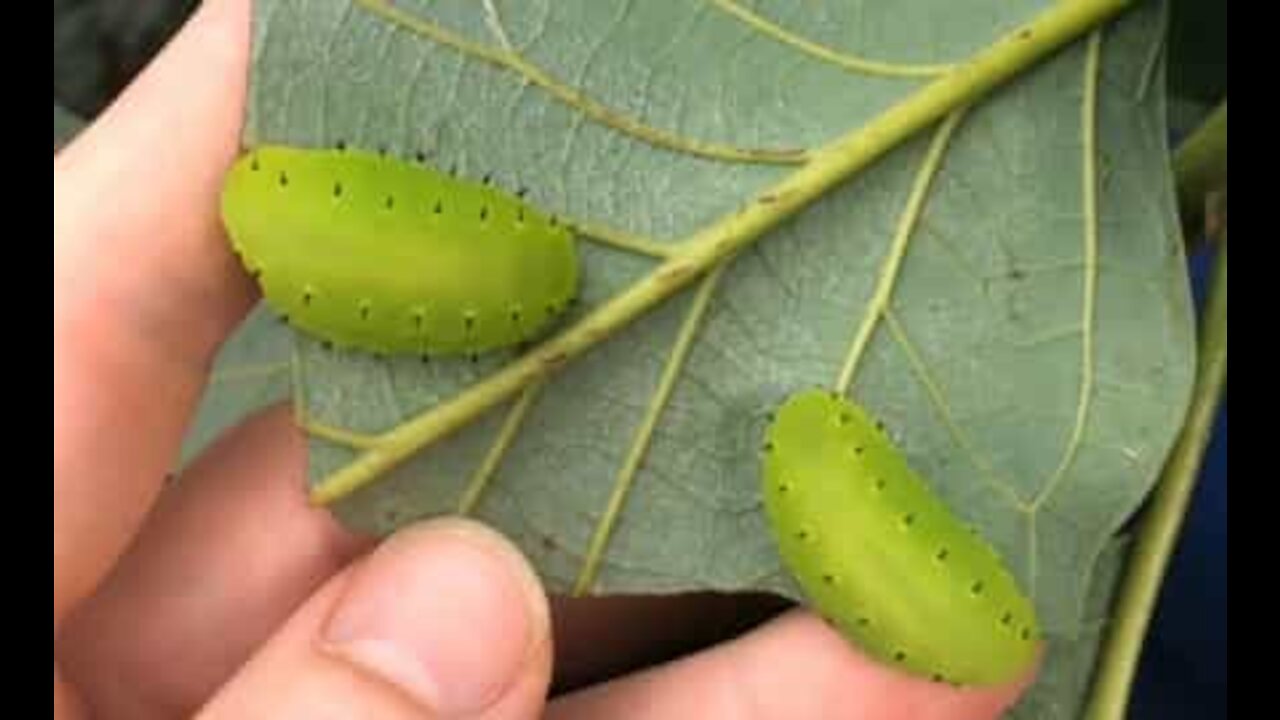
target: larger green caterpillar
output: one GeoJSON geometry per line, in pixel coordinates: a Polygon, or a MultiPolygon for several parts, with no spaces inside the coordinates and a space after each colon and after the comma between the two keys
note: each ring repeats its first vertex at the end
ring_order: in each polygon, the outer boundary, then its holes
{"type": "Polygon", "coordinates": [[[782,558],[818,610],[873,657],[935,680],[968,685],[1000,684],[1020,676],[1036,658],[1039,633],[1034,609],[992,547],[959,521],[907,463],[882,430],[862,408],[833,393],[813,389],[793,395],[783,404],[767,431],[764,449],[764,495],[766,509],[782,558]]]}
{"type": "Polygon", "coordinates": [[[526,342],[545,330],[573,301],[577,293],[578,263],[571,230],[518,199],[481,183],[462,181],[429,168],[369,152],[262,146],[240,157],[226,177],[220,210],[237,255],[262,286],[265,300],[295,327],[334,345],[390,354],[409,353],[428,355],[473,354],[526,342]]]}

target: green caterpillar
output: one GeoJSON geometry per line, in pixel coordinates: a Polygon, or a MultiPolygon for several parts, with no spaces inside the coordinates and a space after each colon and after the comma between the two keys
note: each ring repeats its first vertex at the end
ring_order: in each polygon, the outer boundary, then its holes
{"type": "Polygon", "coordinates": [[[570,229],[515,197],[481,183],[463,181],[420,165],[368,152],[264,146],[242,155],[228,172],[221,201],[222,218],[238,257],[262,287],[265,300],[293,326],[333,345],[387,354],[453,355],[477,353],[527,342],[542,333],[577,298],[578,260],[570,229]]]}
{"type": "Polygon", "coordinates": [[[781,556],[817,609],[844,634],[873,656],[918,675],[959,685],[999,684],[1014,679],[1027,670],[1036,657],[1039,632],[1034,609],[992,547],[961,522],[907,464],[904,457],[866,411],[837,394],[815,389],[794,394],[783,403],[767,430],[763,455],[765,508],[781,556]]]}

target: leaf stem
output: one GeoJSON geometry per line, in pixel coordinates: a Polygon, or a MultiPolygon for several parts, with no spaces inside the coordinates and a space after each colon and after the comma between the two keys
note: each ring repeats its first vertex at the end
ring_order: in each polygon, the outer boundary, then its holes
{"type": "Polygon", "coordinates": [[[1145,637],[1171,555],[1176,545],[1195,484],[1199,476],[1205,450],[1212,436],[1214,422],[1223,396],[1227,373],[1227,247],[1224,233],[1204,317],[1195,392],[1187,419],[1140,526],[1130,563],[1120,593],[1113,626],[1104,649],[1086,718],[1090,720],[1122,720],[1125,716],[1134,677],[1145,637]]]}
{"type": "Polygon", "coordinates": [[[1216,193],[1225,189],[1227,184],[1227,101],[1223,101],[1193,133],[1184,140],[1175,153],[1174,162],[1178,201],[1185,241],[1190,247],[1197,247],[1206,236],[1213,240],[1222,229],[1223,223],[1210,208],[1216,193]]]}
{"type": "Polygon", "coordinates": [[[453,400],[426,411],[380,436],[378,444],[324,479],[312,489],[312,502],[328,504],[364,487],[429,444],[464,427],[471,420],[621,330],[634,320],[795,214],[920,131],[961,106],[970,103],[1130,5],[1133,0],[1078,0],[1056,3],[1038,17],[1001,38],[953,70],[928,84],[869,122],[814,153],[810,162],[738,209],[685,239],[666,261],[576,323],[477,384],[460,392],[453,400]]]}

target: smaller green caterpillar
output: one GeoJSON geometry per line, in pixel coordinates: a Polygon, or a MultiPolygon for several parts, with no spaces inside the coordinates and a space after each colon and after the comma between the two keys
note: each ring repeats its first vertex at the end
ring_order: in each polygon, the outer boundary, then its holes
{"type": "Polygon", "coordinates": [[[1039,634],[1034,609],[992,547],[959,521],[906,462],[904,457],[866,411],[837,394],[815,389],[794,394],[784,402],[768,429],[763,450],[765,507],[781,556],[811,601],[840,631],[880,660],[935,680],[967,685],[999,684],[1017,678],[1035,660],[1039,634]]]}
{"type": "Polygon", "coordinates": [[[429,168],[370,152],[261,146],[240,157],[227,175],[222,196],[222,215],[235,251],[262,287],[265,300],[292,325],[335,346],[389,354],[451,355],[476,353],[522,344],[542,333],[577,298],[578,262],[570,229],[520,200],[481,183],[462,181],[429,168]]]}

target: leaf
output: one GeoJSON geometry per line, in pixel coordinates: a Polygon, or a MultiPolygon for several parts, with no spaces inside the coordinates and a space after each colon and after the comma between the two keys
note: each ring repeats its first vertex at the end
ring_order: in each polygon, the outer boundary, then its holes
{"type": "Polygon", "coordinates": [[[248,414],[284,400],[291,390],[291,365],[292,333],[262,304],[255,308],[226,342],[216,358],[202,399],[183,444],[180,462],[187,463],[202,451],[222,433],[241,421],[248,414]]]}
{"type": "Polygon", "coordinates": [[[1079,636],[1073,640],[1053,639],[1050,643],[1036,682],[1022,697],[1008,715],[1011,720],[1073,720],[1080,717],[1095,674],[1101,648],[1111,617],[1112,608],[1131,546],[1131,538],[1124,536],[1112,540],[1100,556],[1089,584],[1086,624],[1079,636]]]}
{"type": "MultiPolygon", "coordinates": [[[[385,532],[419,517],[465,510],[519,541],[553,591],[595,593],[771,590],[799,598],[771,544],[760,506],[756,449],[766,414],[790,391],[851,380],[850,393],[882,417],[913,463],[1001,550],[1034,598],[1048,631],[1069,639],[1082,628],[1087,580],[1108,539],[1146,495],[1185,413],[1194,354],[1190,301],[1168,167],[1160,4],[1144,2],[1092,41],[1082,38],[949,120],[919,134],[739,252],[723,270],[695,283],[506,402],[335,504],[337,514],[354,527],[385,532]]],[[[564,327],[582,335],[579,321],[655,269],[652,252],[681,254],[684,239],[737,213],[789,200],[760,193],[804,172],[787,159],[819,161],[825,143],[858,130],[919,90],[928,78],[851,69],[813,52],[813,43],[912,68],[959,62],[1040,13],[1036,3],[832,2],[818,10],[789,3],[745,4],[395,2],[396,15],[377,2],[273,0],[256,5],[254,71],[246,141],[379,148],[407,159],[422,151],[434,164],[514,190],[604,237],[583,238],[584,301],[564,327]],[[709,146],[735,148],[756,159],[717,159],[709,146]]],[[[380,434],[485,382],[513,360],[506,355],[454,362],[339,354],[299,337],[301,399],[313,421],[312,482],[320,485],[380,434]]]]}

